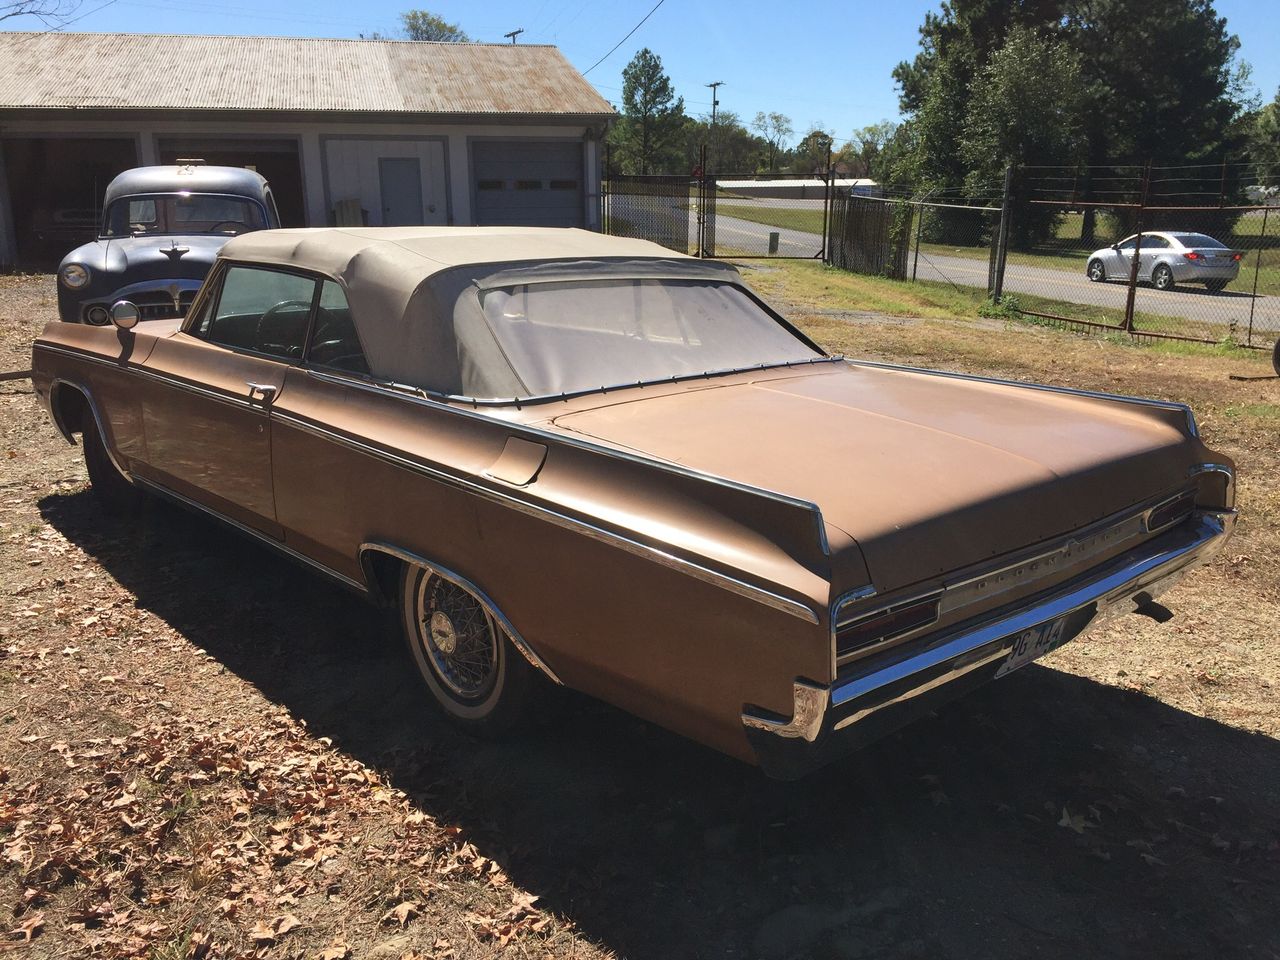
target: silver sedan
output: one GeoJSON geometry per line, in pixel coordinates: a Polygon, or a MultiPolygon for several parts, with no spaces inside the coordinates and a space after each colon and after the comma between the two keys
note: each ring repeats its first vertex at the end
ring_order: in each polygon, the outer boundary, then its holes
{"type": "Polygon", "coordinates": [[[1086,268],[1087,277],[1093,281],[1128,280],[1136,249],[1138,257],[1138,280],[1150,282],[1156,289],[1169,290],[1179,283],[1203,283],[1209,290],[1220,291],[1237,278],[1242,254],[1227,247],[1216,239],[1200,233],[1168,231],[1142,233],[1140,248],[1137,235],[1091,253],[1086,268]]]}

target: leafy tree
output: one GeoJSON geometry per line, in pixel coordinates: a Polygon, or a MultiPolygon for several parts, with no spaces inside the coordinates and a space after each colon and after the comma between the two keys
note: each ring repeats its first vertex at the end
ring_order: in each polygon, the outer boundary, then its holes
{"type": "MultiPolygon", "coordinates": [[[[753,173],[762,168],[770,146],[761,138],[753,134],[743,125],[739,116],[732,111],[720,111],[716,116],[714,171],[726,173],[753,173]]],[[[697,117],[686,117],[682,132],[684,159],[684,169],[691,170],[698,162],[701,146],[705,144],[710,148],[713,143],[710,114],[697,117]]]]}
{"type": "Polygon", "coordinates": [[[400,14],[403,32],[408,39],[416,41],[453,42],[463,43],[472,41],[469,35],[456,24],[445,21],[442,17],[422,9],[413,9],[400,14]]]}
{"type": "Polygon", "coordinates": [[[898,125],[887,119],[855,130],[848,141],[834,157],[834,161],[847,166],[852,177],[859,178],[869,178],[879,181],[884,178],[885,150],[897,133],[898,125]]]}
{"type": "MultiPolygon", "coordinates": [[[[1007,166],[1013,166],[1019,178],[1027,176],[1018,169],[1025,165],[1072,165],[1084,157],[1084,91],[1079,54],[1062,42],[1044,39],[1028,27],[1015,27],[1008,35],[1005,43],[978,73],[963,121],[961,153],[968,172],[965,182],[971,196],[991,195],[1007,166]]],[[[1057,217],[1052,208],[1023,208],[1010,241],[1016,246],[1025,246],[1050,233],[1057,217]]],[[[1014,188],[1019,195],[1025,194],[1025,184],[1015,180],[1014,188]]]]}
{"type": "Polygon", "coordinates": [[[777,112],[758,112],[752,122],[751,127],[768,145],[768,168],[770,172],[776,171],[779,151],[785,149],[784,145],[794,134],[790,118],[777,112]]]}
{"type": "Polygon", "coordinates": [[[819,175],[825,174],[830,156],[830,149],[833,139],[830,134],[824,131],[819,123],[814,123],[795,147],[790,167],[794,173],[819,175]]]}
{"type": "MultiPolygon", "coordinates": [[[[1047,162],[1070,166],[1078,159],[1093,167],[1139,164],[1152,160],[1165,165],[1211,162],[1239,154],[1248,136],[1243,120],[1247,68],[1236,60],[1239,44],[1209,0],[954,0],[947,0],[939,12],[926,15],[917,56],[893,70],[915,146],[897,162],[895,177],[910,180],[918,187],[961,189],[967,180],[966,158],[975,159],[978,151],[966,141],[980,129],[969,121],[971,99],[983,96],[980,78],[1015,30],[1033,30],[1046,45],[1064,46],[1077,55],[1083,119],[1083,152],[1077,156],[1070,151],[1047,162]]],[[[1102,188],[1084,177],[1078,187],[1083,198],[1099,196],[1102,188]]],[[[1090,237],[1093,217],[1085,216],[1085,237],[1090,237]]],[[[1216,199],[1219,182],[1204,187],[1216,199]]],[[[1175,199],[1185,202],[1197,200],[1193,192],[1175,199]]]]}
{"type": "Polygon", "coordinates": [[[1278,90],[1275,100],[1265,106],[1253,116],[1250,132],[1249,156],[1256,167],[1254,174],[1262,186],[1273,188],[1280,184],[1280,90],[1278,90]]]}
{"type": "Polygon", "coordinates": [[[617,150],[619,164],[624,172],[646,174],[671,168],[676,163],[681,151],[680,135],[685,121],[683,98],[675,95],[670,79],[663,70],[661,58],[645,47],[637,53],[623,71],[623,113],[610,132],[610,142],[617,150]]]}

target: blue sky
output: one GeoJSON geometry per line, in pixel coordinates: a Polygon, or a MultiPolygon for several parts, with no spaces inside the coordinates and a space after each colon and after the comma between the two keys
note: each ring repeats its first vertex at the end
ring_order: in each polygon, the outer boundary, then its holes
{"type": "MultiPolygon", "coordinates": [[[[748,120],[760,109],[789,115],[798,134],[819,122],[842,140],[858,127],[899,116],[890,72],[896,63],[915,54],[919,26],[927,10],[938,8],[938,0],[814,1],[799,5],[755,0],[665,0],[662,5],[621,47],[587,76],[607,99],[620,106],[622,68],[638,49],[647,46],[658,53],[691,114],[710,112],[710,81],[721,80],[720,105],[748,120]]],[[[94,31],[251,34],[353,37],[374,31],[394,33],[400,10],[420,5],[458,23],[476,39],[502,42],[503,33],[523,26],[521,41],[557,44],[574,65],[585,71],[610,50],[653,6],[656,0],[485,0],[366,0],[357,4],[346,0],[112,0],[85,0],[71,29],[94,31]]],[[[1253,66],[1255,87],[1269,100],[1280,85],[1280,29],[1276,27],[1277,0],[1216,0],[1216,7],[1242,41],[1241,56],[1253,66]]],[[[37,29],[38,23],[10,20],[5,27],[37,29]]]]}

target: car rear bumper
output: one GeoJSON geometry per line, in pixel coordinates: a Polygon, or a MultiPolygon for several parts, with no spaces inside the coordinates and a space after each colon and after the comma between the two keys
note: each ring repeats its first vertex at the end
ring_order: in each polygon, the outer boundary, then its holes
{"type": "Polygon", "coordinates": [[[1211,280],[1232,280],[1237,278],[1239,271],[1239,262],[1232,261],[1219,265],[1210,265],[1190,262],[1184,260],[1180,262],[1174,262],[1172,266],[1175,279],[1181,282],[1201,282],[1211,280]]]}
{"type": "Polygon", "coordinates": [[[1023,606],[1007,608],[983,619],[926,638],[904,650],[895,650],[828,687],[796,680],[794,714],[788,719],[747,707],[742,717],[747,736],[765,773],[788,780],[882,737],[923,714],[995,678],[1022,632],[1064,618],[1063,642],[1110,617],[1140,609],[1174,585],[1188,570],[1218,554],[1234,529],[1234,511],[1200,511],[1174,529],[1023,606]]]}

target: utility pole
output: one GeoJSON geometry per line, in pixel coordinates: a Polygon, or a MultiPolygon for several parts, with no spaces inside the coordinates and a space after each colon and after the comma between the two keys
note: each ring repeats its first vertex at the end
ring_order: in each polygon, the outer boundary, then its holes
{"type": "Polygon", "coordinates": [[[517,36],[525,32],[524,28],[519,28],[511,32],[503,34],[503,36],[510,39],[512,44],[515,45],[517,36]]]}
{"type": "Polygon", "coordinates": [[[716,153],[716,119],[718,103],[718,87],[724,85],[724,81],[715,81],[705,85],[712,90],[713,99],[712,104],[711,133],[711,150],[707,168],[708,172],[714,168],[716,153]]]}

